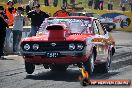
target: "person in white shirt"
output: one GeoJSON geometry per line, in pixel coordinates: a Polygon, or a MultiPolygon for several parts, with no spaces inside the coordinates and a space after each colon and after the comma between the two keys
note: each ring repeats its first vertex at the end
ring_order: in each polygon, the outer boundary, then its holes
{"type": "Polygon", "coordinates": [[[14,17],[14,21],[13,30],[13,52],[16,53],[17,53],[17,52],[19,48],[19,42],[21,41],[22,33],[23,29],[24,17],[22,13],[23,13],[23,8],[22,7],[18,7],[17,11],[14,17]]]}

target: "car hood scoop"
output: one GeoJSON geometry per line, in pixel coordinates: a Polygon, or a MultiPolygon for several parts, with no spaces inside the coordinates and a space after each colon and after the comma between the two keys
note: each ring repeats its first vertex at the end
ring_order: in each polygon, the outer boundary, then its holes
{"type": "Polygon", "coordinates": [[[48,41],[62,41],[66,40],[66,35],[65,37],[66,32],[63,26],[61,25],[51,25],[49,26],[45,29],[49,31],[48,36],[48,41]]]}

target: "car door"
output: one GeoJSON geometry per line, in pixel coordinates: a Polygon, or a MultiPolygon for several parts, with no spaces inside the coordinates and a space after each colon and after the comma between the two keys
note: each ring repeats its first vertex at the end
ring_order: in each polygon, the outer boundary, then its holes
{"type": "Polygon", "coordinates": [[[103,28],[98,20],[95,20],[93,24],[94,24],[93,27],[94,25],[93,29],[94,35],[95,33],[93,40],[94,45],[95,43],[97,54],[96,60],[97,58],[97,60],[100,59],[103,61],[103,59],[105,63],[106,57],[107,59],[109,45],[107,44],[107,40],[109,37],[108,33],[104,30],[106,29],[103,29],[103,28]]]}

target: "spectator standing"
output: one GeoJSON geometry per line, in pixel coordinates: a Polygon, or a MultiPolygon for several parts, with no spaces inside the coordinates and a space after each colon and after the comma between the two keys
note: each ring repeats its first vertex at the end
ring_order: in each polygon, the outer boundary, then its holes
{"type": "Polygon", "coordinates": [[[62,3],[63,3],[62,7],[66,8],[67,6],[67,0],[63,0],[62,3]]]}
{"type": "Polygon", "coordinates": [[[44,2],[45,6],[49,6],[49,0],[44,0],[44,2]]]}
{"type": "Polygon", "coordinates": [[[44,12],[40,10],[40,4],[36,4],[35,6],[35,10],[32,11],[27,14],[29,19],[30,17],[31,19],[31,31],[30,36],[35,36],[37,32],[39,29],[39,28],[44,20],[46,20],[44,19],[49,17],[49,15],[44,12]]]}
{"type": "Polygon", "coordinates": [[[94,9],[96,10],[100,9],[99,4],[99,0],[94,0],[94,9]]]}
{"type": "Polygon", "coordinates": [[[104,0],[99,0],[99,9],[102,10],[103,10],[104,0]]]}
{"type": "Polygon", "coordinates": [[[88,0],[88,5],[89,9],[92,9],[93,4],[93,0],[88,0]]]}
{"type": "Polygon", "coordinates": [[[125,11],[126,9],[127,0],[120,0],[120,6],[122,11],[125,11]]]}
{"type": "Polygon", "coordinates": [[[12,26],[13,26],[14,20],[14,14],[16,13],[16,9],[17,8],[13,7],[14,3],[12,0],[10,0],[7,2],[8,8],[7,6],[5,11],[7,16],[9,20],[9,24],[7,25],[12,26]]]}
{"type": "Polygon", "coordinates": [[[4,12],[4,10],[3,6],[0,6],[0,59],[4,59],[4,52],[3,51],[5,38],[6,36],[6,29],[8,26],[8,19],[4,12]]]}
{"type": "Polygon", "coordinates": [[[129,0],[130,9],[132,12],[132,0],[129,0]]]}
{"type": "Polygon", "coordinates": [[[113,10],[113,0],[108,0],[108,10],[113,10]]]}
{"type": "Polygon", "coordinates": [[[13,33],[13,52],[16,53],[17,53],[18,49],[19,49],[19,45],[22,35],[23,28],[24,18],[23,14],[22,14],[24,10],[22,7],[18,7],[16,14],[14,16],[14,20],[13,33]]]}

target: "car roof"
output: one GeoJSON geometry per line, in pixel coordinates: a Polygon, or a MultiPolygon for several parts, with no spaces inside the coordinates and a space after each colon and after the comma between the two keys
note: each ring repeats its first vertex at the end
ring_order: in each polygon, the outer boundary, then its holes
{"type": "Polygon", "coordinates": [[[71,13],[87,13],[94,14],[98,14],[94,12],[68,12],[71,13]]]}
{"type": "Polygon", "coordinates": [[[84,19],[96,19],[94,17],[82,16],[67,16],[65,17],[48,17],[51,18],[65,18],[63,19],[68,18],[72,18],[81,19],[79,18],[84,19]]]}

